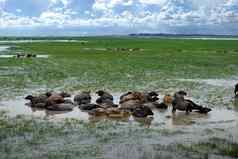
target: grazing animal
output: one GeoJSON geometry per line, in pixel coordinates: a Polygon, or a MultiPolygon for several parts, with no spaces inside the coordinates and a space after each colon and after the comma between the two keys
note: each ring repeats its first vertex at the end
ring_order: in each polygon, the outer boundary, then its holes
{"type": "Polygon", "coordinates": [[[73,104],[71,100],[70,99],[66,99],[66,100],[63,98],[70,97],[70,94],[69,94],[65,92],[57,93],[49,92],[44,93],[46,94],[42,94],[38,96],[27,95],[29,96],[25,97],[26,100],[30,100],[30,106],[32,107],[41,108],[45,108],[50,110],[61,111],[68,110],[72,110],[73,104]]]}
{"type": "Polygon", "coordinates": [[[45,94],[41,94],[43,95],[35,96],[29,95],[25,97],[26,100],[30,100],[30,103],[29,103],[31,107],[41,108],[45,108],[47,102],[48,96],[45,94]]]}
{"type": "Polygon", "coordinates": [[[106,116],[107,114],[107,113],[106,109],[102,108],[98,108],[94,109],[88,112],[89,115],[94,116],[106,116]]]}
{"type": "Polygon", "coordinates": [[[145,93],[139,92],[130,92],[123,94],[120,98],[120,103],[122,108],[125,108],[132,109],[138,106],[142,105],[147,106],[151,108],[157,107],[155,106],[159,103],[157,103],[157,100],[159,100],[158,95],[156,92],[152,91],[153,92],[143,92],[145,93]]]}
{"type": "Polygon", "coordinates": [[[175,92],[174,99],[172,102],[173,107],[172,112],[175,113],[177,108],[179,110],[186,111],[188,113],[193,111],[194,110],[202,114],[205,114],[211,111],[211,109],[206,107],[204,107],[195,103],[192,101],[184,98],[187,94],[187,93],[183,91],[180,91],[176,93],[175,92]]]}
{"type": "Polygon", "coordinates": [[[144,118],[151,115],[155,115],[154,114],[150,108],[146,106],[139,106],[135,108],[134,108],[132,112],[132,115],[135,117],[140,118],[144,118]]]}
{"type": "Polygon", "coordinates": [[[143,93],[144,94],[145,102],[155,102],[160,99],[157,97],[159,96],[156,92],[152,91],[153,92],[143,93]]]}
{"type": "Polygon", "coordinates": [[[63,91],[64,92],[61,92],[58,94],[64,98],[72,97],[70,96],[72,95],[68,93],[63,91]]]}
{"type": "Polygon", "coordinates": [[[101,108],[99,105],[95,104],[89,104],[91,103],[87,104],[83,104],[79,105],[79,108],[83,111],[90,111],[94,109],[101,108]]]}
{"type": "Polygon", "coordinates": [[[17,53],[16,56],[16,58],[24,58],[25,56],[25,54],[19,53],[17,53]]]}
{"type": "Polygon", "coordinates": [[[89,92],[82,92],[74,97],[74,100],[75,104],[80,105],[86,104],[90,104],[91,103],[91,99],[92,99],[90,94],[90,90],[89,92]]]}
{"type": "Polygon", "coordinates": [[[47,97],[46,108],[47,110],[56,111],[69,111],[73,110],[74,106],[73,102],[69,99],[65,99],[63,98],[71,97],[71,95],[70,94],[65,92],[58,93],[50,92],[45,93],[47,94],[48,98],[47,97]]]}
{"type": "Polygon", "coordinates": [[[65,103],[59,103],[61,104],[56,104],[47,106],[47,110],[56,111],[69,111],[73,110],[74,106],[73,104],[65,103]]]}
{"type": "Polygon", "coordinates": [[[236,97],[238,97],[238,82],[235,86],[235,88],[234,92],[236,97]]]}
{"type": "Polygon", "coordinates": [[[63,91],[64,92],[56,93],[52,91],[50,91],[45,93],[48,97],[49,97],[53,95],[57,95],[62,97],[63,98],[67,98],[72,96],[68,93],[63,91]]]}
{"type": "Polygon", "coordinates": [[[174,113],[175,113],[177,109],[182,111],[186,111],[186,113],[192,112],[192,104],[184,99],[184,96],[188,95],[187,94],[187,93],[183,91],[178,91],[180,92],[176,92],[174,95],[174,99],[172,103],[173,108],[172,111],[174,113]]]}
{"type": "Polygon", "coordinates": [[[16,53],[16,58],[33,58],[37,57],[37,55],[29,53],[25,54],[26,53],[18,53],[17,55],[16,53]]]}
{"type": "Polygon", "coordinates": [[[101,90],[97,91],[96,94],[101,98],[98,98],[100,102],[101,100],[103,103],[103,100],[107,99],[105,100],[109,99],[113,101],[113,96],[109,93],[105,91],[101,90]]]}
{"type": "Polygon", "coordinates": [[[47,106],[53,106],[51,105],[61,104],[65,102],[64,98],[60,95],[58,94],[52,94],[52,95],[48,97],[46,102],[47,106]]]}
{"type": "Polygon", "coordinates": [[[124,109],[132,110],[138,106],[142,105],[141,101],[139,100],[131,100],[124,102],[120,104],[120,107],[124,109]]]}
{"type": "Polygon", "coordinates": [[[198,112],[202,114],[205,114],[211,111],[212,109],[205,107],[202,106],[197,104],[190,100],[186,99],[184,99],[192,105],[192,110],[196,110],[198,112]]]}
{"type": "Polygon", "coordinates": [[[100,90],[95,93],[100,97],[96,99],[96,103],[101,106],[105,108],[114,107],[118,107],[118,105],[114,104],[113,100],[114,100],[112,95],[109,93],[105,91],[100,90]]]}
{"type": "Polygon", "coordinates": [[[26,54],[25,56],[26,58],[30,58],[35,57],[33,58],[38,57],[34,54],[26,54]]]}
{"type": "Polygon", "coordinates": [[[111,118],[121,118],[130,116],[130,111],[124,110],[125,109],[115,108],[109,108],[105,111],[107,111],[107,116],[111,118]]]}
{"type": "Polygon", "coordinates": [[[161,109],[167,109],[170,104],[172,104],[173,98],[171,95],[168,94],[164,96],[163,101],[163,102],[156,105],[155,104],[156,108],[161,109]]]}
{"type": "Polygon", "coordinates": [[[129,92],[125,94],[120,97],[120,103],[121,103],[131,100],[138,100],[142,103],[144,103],[146,100],[144,94],[140,92],[129,92]]]}
{"type": "Polygon", "coordinates": [[[137,107],[139,107],[143,105],[144,103],[144,106],[148,106],[151,105],[151,102],[148,101],[155,101],[150,99],[152,98],[149,98],[153,95],[149,95],[149,93],[145,94],[147,93],[135,92],[128,92],[124,94],[120,97],[120,107],[124,109],[127,109],[132,111],[137,107]]]}
{"type": "Polygon", "coordinates": [[[74,102],[70,99],[65,99],[64,103],[66,104],[70,104],[74,105],[74,102]]]}
{"type": "Polygon", "coordinates": [[[120,104],[131,100],[137,100],[141,102],[139,103],[145,103],[146,102],[145,95],[143,93],[139,92],[129,92],[125,94],[123,94],[120,98],[120,103],[119,101],[120,104]]]}

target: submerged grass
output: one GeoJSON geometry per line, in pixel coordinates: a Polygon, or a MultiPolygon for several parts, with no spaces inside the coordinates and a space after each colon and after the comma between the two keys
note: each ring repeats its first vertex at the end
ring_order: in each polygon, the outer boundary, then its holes
{"type": "Polygon", "coordinates": [[[137,144],[138,137],[146,136],[151,133],[149,129],[126,124],[116,121],[107,120],[95,123],[79,121],[79,120],[70,119],[59,122],[52,122],[44,120],[20,116],[13,118],[9,118],[5,113],[1,113],[0,118],[0,158],[9,158],[7,159],[16,158],[80,158],[84,158],[88,159],[97,158],[103,158],[105,146],[124,143],[137,144]]]}
{"type": "MultiPolygon", "coordinates": [[[[145,139],[159,140],[164,137],[164,130],[156,128],[147,128],[122,122],[107,120],[95,123],[82,121],[73,119],[70,119],[59,122],[52,122],[45,120],[20,116],[13,118],[9,118],[5,113],[1,113],[0,118],[0,158],[3,159],[23,158],[21,159],[40,158],[44,159],[55,158],[65,159],[68,158],[82,158],[89,159],[98,158],[96,159],[109,158],[121,159],[124,158],[146,158],[150,159],[161,158],[177,158],[202,159],[209,158],[209,156],[230,157],[237,157],[238,148],[238,144],[221,138],[212,138],[208,141],[190,145],[184,144],[180,144],[164,145],[152,143],[147,143],[145,139]]],[[[169,137],[169,135],[176,135],[174,133],[165,135],[169,137]]]]}
{"type": "Polygon", "coordinates": [[[209,141],[205,142],[203,142],[189,146],[179,145],[178,147],[190,152],[198,153],[202,154],[206,156],[213,155],[232,157],[237,158],[238,156],[238,143],[224,139],[218,138],[211,138],[209,141]]]}

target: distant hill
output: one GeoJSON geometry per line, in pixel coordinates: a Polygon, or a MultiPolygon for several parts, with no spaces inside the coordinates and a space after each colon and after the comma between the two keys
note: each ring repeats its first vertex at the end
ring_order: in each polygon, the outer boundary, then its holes
{"type": "Polygon", "coordinates": [[[204,37],[219,38],[238,38],[238,35],[221,35],[205,34],[174,34],[158,33],[131,33],[133,34],[129,34],[129,36],[140,37],[191,37],[189,38],[194,37],[204,37]]]}

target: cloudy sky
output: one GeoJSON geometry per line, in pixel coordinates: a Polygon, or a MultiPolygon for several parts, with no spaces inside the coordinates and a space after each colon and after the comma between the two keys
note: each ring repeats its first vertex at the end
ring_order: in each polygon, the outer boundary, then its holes
{"type": "Polygon", "coordinates": [[[150,33],[163,33],[204,34],[227,34],[238,35],[238,0],[0,0],[0,35],[52,35],[56,36],[65,35],[103,35],[137,33],[143,32],[150,33]]]}

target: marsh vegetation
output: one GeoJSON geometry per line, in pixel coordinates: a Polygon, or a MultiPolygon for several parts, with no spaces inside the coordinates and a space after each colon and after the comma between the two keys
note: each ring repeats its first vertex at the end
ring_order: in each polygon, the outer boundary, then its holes
{"type": "Polygon", "coordinates": [[[117,37],[91,37],[87,38],[75,39],[71,41],[60,41],[10,43],[6,41],[0,45],[0,55],[16,55],[19,51],[39,55],[49,55],[48,58],[0,58],[0,108],[1,112],[0,119],[0,158],[114,158],[118,159],[133,158],[236,158],[238,153],[237,147],[238,141],[238,103],[234,96],[234,86],[238,80],[238,40],[208,40],[140,38],[117,37]],[[156,90],[160,95],[171,94],[180,90],[188,91],[188,97],[201,104],[209,107],[214,110],[206,116],[193,113],[188,116],[181,112],[177,112],[175,116],[171,116],[171,108],[166,111],[155,111],[154,118],[138,119],[131,118],[124,120],[112,120],[107,118],[99,119],[92,119],[76,108],[72,112],[60,114],[38,110],[33,110],[25,105],[24,97],[29,94],[37,94],[51,90],[58,91],[67,91],[75,95],[78,91],[94,91],[102,89],[111,91],[117,102],[120,94],[129,90],[144,91],[156,90]],[[137,47],[139,51],[129,51],[137,47]]]}

